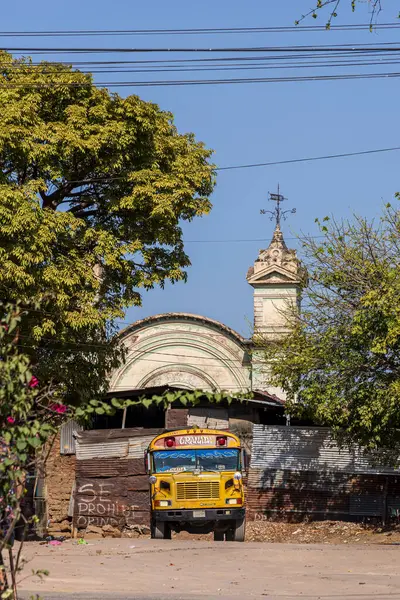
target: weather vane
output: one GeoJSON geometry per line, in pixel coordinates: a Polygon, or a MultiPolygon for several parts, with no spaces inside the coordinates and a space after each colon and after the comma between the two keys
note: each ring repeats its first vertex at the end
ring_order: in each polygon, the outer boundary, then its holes
{"type": "Polygon", "coordinates": [[[269,201],[276,202],[276,206],[272,211],[264,209],[260,209],[260,214],[267,214],[271,215],[270,218],[271,221],[275,219],[276,223],[276,226],[280,226],[281,219],[286,220],[286,215],[289,213],[293,214],[296,213],[296,208],[291,209],[284,211],[281,208],[281,204],[284,200],[288,200],[284,196],[280,194],[279,183],[278,185],[277,193],[269,193],[269,201]]]}

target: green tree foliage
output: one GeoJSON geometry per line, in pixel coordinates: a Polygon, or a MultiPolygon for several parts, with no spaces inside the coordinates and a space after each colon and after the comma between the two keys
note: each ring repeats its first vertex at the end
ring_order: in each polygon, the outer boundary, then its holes
{"type": "Polygon", "coordinates": [[[363,218],[337,223],[326,218],[320,225],[325,238],[322,244],[311,238],[303,240],[304,255],[309,277],[309,285],[304,291],[303,308],[300,316],[293,313],[287,315],[290,332],[281,342],[269,343],[265,356],[270,364],[272,381],[286,390],[290,399],[289,410],[294,414],[312,418],[317,423],[330,426],[348,442],[355,442],[370,450],[399,448],[400,411],[400,213],[387,205],[379,224],[369,223],[363,218]]]}
{"type": "Polygon", "coordinates": [[[117,346],[109,343],[115,319],[122,317],[127,306],[141,303],[140,290],[185,279],[189,259],[184,250],[180,223],[208,213],[211,207],[209,197],[214,185],[214,172],[210,160],[211,152],[191,134],[178,134],[171,114],[136,96],[121,97],[94,86],[91,77],[62,64],[42,63],[35,65],[29,59],[17,60],[1,51],[0,102],[0,300],[40,303],[40,311],[31,310],[20,326],[20,345],[32,358],[39,379],[63,381],[70,391],[87,398],[104,381],[106,372],[118,361],[117,346]]]}

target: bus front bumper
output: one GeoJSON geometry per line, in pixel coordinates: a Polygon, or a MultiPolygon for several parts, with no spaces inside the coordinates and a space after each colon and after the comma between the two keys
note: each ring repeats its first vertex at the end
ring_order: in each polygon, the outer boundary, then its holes
{"type": "Polygon", "coordinates": [[[245,508],[228,508],[204,509],[196,509],[166,510],[156,510],[152,511],[152,516],[155,521],[196,522],[231,520],[239,520],[245,517],[245,508]]]}

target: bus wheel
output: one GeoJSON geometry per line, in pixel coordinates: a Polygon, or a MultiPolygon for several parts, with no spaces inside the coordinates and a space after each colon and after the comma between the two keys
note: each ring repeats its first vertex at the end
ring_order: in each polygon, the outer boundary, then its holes
{"type": "Polygon", "coordinates": [[[171,539],[171,530],[167,523],[163,522],[154,522],[151,529],[151,537],[154,539],[171,539]]]}
{"type": "Polygon", "coordinates": [[[230,528],[226,531],[225,536],[226,541],[235,541],[235,530],[234,528],[230,528]]]}
{"type": "Polygon", "coordinates": [[[214,541],[224,541],[224,533],[219,531],[214,531],[214,541]]]}
{"type": "Polygon", "coordinates": [[[236,521],[235,526],[233,532],[233,541],[242,542],[246,541],[245,540],[245,535],[246,523],[245,518],[236,521]]]}

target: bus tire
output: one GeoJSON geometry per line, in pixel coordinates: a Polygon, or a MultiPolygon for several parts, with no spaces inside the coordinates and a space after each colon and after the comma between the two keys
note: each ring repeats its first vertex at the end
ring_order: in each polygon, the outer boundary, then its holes
{"type": "Polygon", "coordinates": [[[235,522],[235,526],[233,532],[233,541],[240,542],[244,542],[245,540],[246,521],[245,518],[243,518],[235,522]]]}
{"type": "Polygon", "coordinates": [[[154,522],[151,529],[151,537],[154,539],[171,539],[171,530],[165,522],[154,522]]]}
{"type": "Polygon", "coordinates": [[[214,531],[214,541],[224,541],[224,532],[216,531],[214,531]]]}
{"type": "Polygon", "coordinates": [[[225,536],[226,541],[232,542],[230,541],[235,541],[235,530],[234,528],[230,528],[226,531],[225,536]]]}

